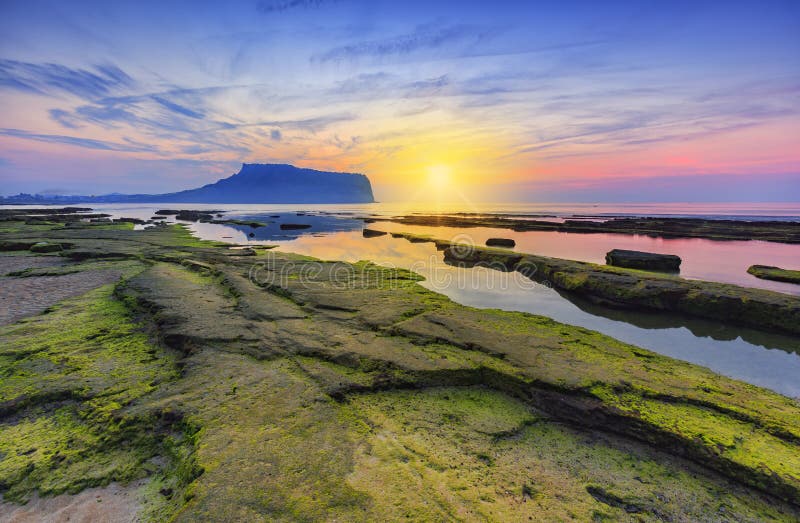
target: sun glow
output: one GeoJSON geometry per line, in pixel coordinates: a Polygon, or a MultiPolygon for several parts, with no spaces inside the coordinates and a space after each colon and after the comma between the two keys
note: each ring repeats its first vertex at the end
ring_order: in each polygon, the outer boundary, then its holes
{"type": "Polygon", "coordinates": [[[440,191],[447,188],[450,185],[451,169],[448,165],[432,165],[427,168],[428,182],[433,189],[440,191]]]}

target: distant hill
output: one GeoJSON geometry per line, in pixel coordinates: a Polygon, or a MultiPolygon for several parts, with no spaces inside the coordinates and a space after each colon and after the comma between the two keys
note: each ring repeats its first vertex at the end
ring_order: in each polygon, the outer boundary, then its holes
{"type": "Polygon", "coordinates": [[[242,203],[246,204],[269,203],[302,203],[306,204],[329,203],[373,203],[374,199],[369,179],[364,174],[330,172],[301,168],[286,164],[243,164],[239,172],[229,177],[198,188],[163,194],[142,194],[126,195],[117,193],[99,196],[83,196],[39,195],[21,194],[0,199],[0,204],[131,203],[242,203]]]}

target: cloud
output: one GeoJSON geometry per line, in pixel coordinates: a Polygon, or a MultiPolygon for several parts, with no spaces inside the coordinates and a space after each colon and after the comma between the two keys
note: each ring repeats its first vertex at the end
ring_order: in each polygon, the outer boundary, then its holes
{"type": "Polygon", "coordinates": [[[357,147],[361,144],[363,140],[360,136],[352,136],[348,139],[343,139],[338,136],[339,135],[335,135],[330,141],[331,144],[338,149],[344,152],[349,151],[357,147]]]}
{"type": "Polygon", "coordinates": [[[194,134],[235,128],[234,124],[205,119],[205,114],[188,108],[170,100],[163,94],[149,94],[138,96],[110,97],[100,99],[93,103],[81,105],[71,111],[60,109],[49,110],[51,118],[67,128],[78,128],[85,124],[94,124],[106,128],[118,128],[123,125],[133,127],[139,131],[156,135],[160,133],[194,134]]]}
{"type": "Polygon", "coordinates": [[[152,96],[151,98],[158,103],[164,107],[176,113],[196,119],[200,119],[204,118],[204,114],[192,110],[185,107],[181,105],[170,101],[164,98],[157,96],[152,96]]]}
{"type": "Polygon", "coordinates": [[[283,12],[298,8],[317,8],[324,4],[336,2],[333,0],[272,0],[270,1],[264,0],[257,3],[256,9],[262,13],[268,13],[283,12]]]}
{"type": "Polygon", "coordinates": [[[116,104],[110,104],[108,105],[84,105],[77,108],[68,118],[90,122],[98,124],[104,127],[114,127],[113,122],[120,122],[133,123],[137,121],[137,117],[123,106],[116,104]]]}
{"type": "MultiPolygon", "coordinates": [[[[146,141],[153,143],[167,143],[165,150],[173,149],[184,155],[222,153],[227,154],[248,155],[257,144],[263,146],[263,134],[256,136],[250,130],[264,131],[275,142],[283,139],[283,130],[292,129],[314,134],[336,123],[355,119],[354,115],[347,113],[326,114],[307,118],[261,121],[220,121],[209,117],[208,97],[220,94],[225,88],[182,89],[174,88],[167,91],[99,98],[70,110],[61,108],[49,110],[50,118],[68,129],[82,128],[87,125],[105,128],[130,130],[135,136],[144,136],[146,141]]],[[[81,144],[85,147],[106,148],[104,144],[90,142],[81,144]]],[[[56,141],[56,138],[30,137],[32,139],[56,141]]],[[[136,144],[124,144],[127,149],[136,148],[136,144]]],[[[65,143],[79,144],[73,140],[65,140],[65,143]]],[[[235,86],[230,88],[240,90],[244,86],[235,86]]]]}
{"type": "Polygon", "coordinates": [[[4,59],[0,59],[0,86],[29,93],[46,94],[68,93],[87,99],[93,99],[99,96],[105,96],[119,89],[132,87],[136,85],[135,81],[127,74],[118,67],[109,64],[93,65],[94,70],[84,69],[77,69],[53,63],[38,64],[4,59]]]}
{"type": "Polygon", "coordinates": [[[332,94],[345,95],[353,94],[360,95],[366,92],[373,93],[385,91],[389,82],[395,78],[392,74],[382,72],[360,74],[346,79],[337,83],[336,87],[331,90],[332,94]]]}
{"type": "Polygon", "coordinates": [[[76,129],[82,127],[78,122],[78,119],[73,116],[70,112],[60,109],[50,109],[48,112],[51,119],[57,122],[64,127],[72,129],[76,129]]]}
{"type": "Polygon", "coordinates": [[[434,78],[413,82],[406,86],[406,98],[432,96],[440,94],[444,88],[448,86],[450,82],[448,75],[444,75],[434,78]]]}
{"type": "Polygon", "coordinates": [[[124,152],[159,152],[159,149],[155,146],[137,143],[130,141],[126,144],[62,135],[32,133],[24,130],[4,128],[0,128],[0,135],[48,143],[57,143],[81,147],[89,149],[100,150],[124,152]]]}
{"type": "Polygon", "coordinates": [[[369,58],[411,54],[418,51],[437,49],[452,44],[476,44],[492,35],[492,30],[465,25],[458,25],[446,27],[437,27],[433,24],[428,24],[417,28],[414,32],[385,39],[360,42],[349,45],[334,48],[324,53],[316,55],[311,60],[323,63],[334,61],[352,60],[365,57],[369,58]]]}
{"type": "Polygon", "coordinates": [[[312,118],[291,120],[282,120],[264,121],[249,123],[237,124],[236,128],[261,127],[273,127],[299,129],[314,132],[320,131],[336,123],[355,120],[356,116],[349,113],[339,113],[335,114],[327,115],[312,118]]]}
{"type": "Polygon", "coordinates": [[[189,146],[185,146],[180,149],[184,154],[195,155],[203,154],[205,153],[212,152],[215,150],[210,148],[198,145],[191,145],[189,146]]]}

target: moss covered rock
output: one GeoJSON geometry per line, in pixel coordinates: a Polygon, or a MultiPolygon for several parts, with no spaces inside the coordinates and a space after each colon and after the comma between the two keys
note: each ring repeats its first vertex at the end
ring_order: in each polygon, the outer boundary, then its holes
{"type": "Polygon", "coordinates": [[[800,284],[800,271],[796,270],[781,269],[777,267],[760,265],[754,265],[749,267],[747,272],[759,278],[769,280],[800,284]]]}
{"type": "Polygon", "coordinates": [[[680,257],[673,255],[653,253],[638,251],[617,249],[613,249],[606,254],[606,263],[613,266],[636,269],[670,272],[679,272],[681,261],[680,257]]]}
{"type": "Polygon", "coordinates": [[[62,245],[58,243],[42,242],[37,242],[31,246],[29,250],[36,253],[42,253],[59,252],[63,250],[62,245]]]}

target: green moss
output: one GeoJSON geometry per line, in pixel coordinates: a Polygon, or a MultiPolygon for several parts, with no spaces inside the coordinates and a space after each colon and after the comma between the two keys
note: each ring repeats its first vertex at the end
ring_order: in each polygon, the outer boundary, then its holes
{"type": "Polygon", "coordinates": [[[124,304],[114,299],[112,286],[106,286],[52,308],[49,314],[6,327],[0,327],[0,375],[0,401],[7,412],[15,412],[20,420],[5,420],[0,426],[0,480],[6,500],[25,500],[35,488],[43,494],[78,491],[84,487],[104,484],[110,481],[127,481],[146,475],[145,462],[159,451],[151,419],[125,418],[122,412],[126,406],[150,393],[162,383],[176,378],[178,374],[173,358],[151,344],[148,337],[132,319],[124,304]]]}
{"type": "Polygon", "coordinates": [[[24,233],[29,234],[40,231],[47,231],[63,227],[63,224],[42,223],[34,224],[27,224],[23,221],[0,220],[0,234],[4,235],[9,234],[17,234],[24,233]]]}
{"type": "Polygon", "coordinates": [[[592,392],[607,403],[625,411],[633,412],[641,419],[679,435],[683,440],[700,442],[704,448],[734,462],[742,464],[751,469],[784,476],[792,476],[800,467],[800,458],[796,445],[761,430],[751,422],[736,419],[711,409],[693,405],[671,403],[654,400],[632,392],[616,393],[604,387],[593,387],[592,392]]]}
{"type": "Polygon", "coordinates": [[[781,269],[777,267],[758,265],[754,265],[748,268],[747,272],[759,278],[764,279],[792,283],[800,283],[800,271],[796,270],[781,269]]]}
{"type": "Polygon", "coordinates": [[[705,520],[709,514],[728,514],[738,521],[791,521],[793,515],[771,506],[769,500],[744,494],[737,488],[708,476],[682,462],[633,444],[587,434],[554,423],[515,400],[483,388],[446,388],[421,391],[399,391],[355,396],[343,407],[341,416],[353,424],[353,429],[366,433],[367,442],[359,448],[356,465],[347,482],[373,497],[373,503],[365,519],[428,521],[435,520],[557,521],[572,520],[590,521],[600,513],[612,520],[626,520],[633,511],[646,520],[705,520]]]}
{"type": "MultiPolygon", "coordinates": [[[[247,278],[254,261],[225,256],[226,247],[194,239],[184,226],[163,226],[144,231],[106,230],[90,226],[43,231],[31,239],[69,242],[87,253],[119,253],[135,260],[94,260],[68,265],[65,271],[104,267],[121,271],[126,281],[113,293],[109,286],[56,306],[47,314],[0,329],[0,483],[10,500],[24,500],[34,488],[51,493],[148,475],[146,518],[157,520],[344,520],[348,521],[474,519],[493,520],[626,518],[629,505],[644,519],[698,520],[709,514],[745,521],[792,520],[791,509],[672,456],[648,448],[648,444],[702,461],[728,477],[791,500],[800,430],[797,404],[787,398],[621,342],[595,332],[527,314],[465,308],[416,284],[419,276],[366,263],[348,264],[275,253],[272,262],[293,272],[269,293],[247,278]],[[317,268],[311,281],[298,275],[317,268]],[[638,444],[621,437],[620,431],[637,438],[638,444]],[[345,287],[334,277],[345,273],[345,287]]],[[[565,270],[574,285],[582,285],[580,277],[565,270]]]]}

